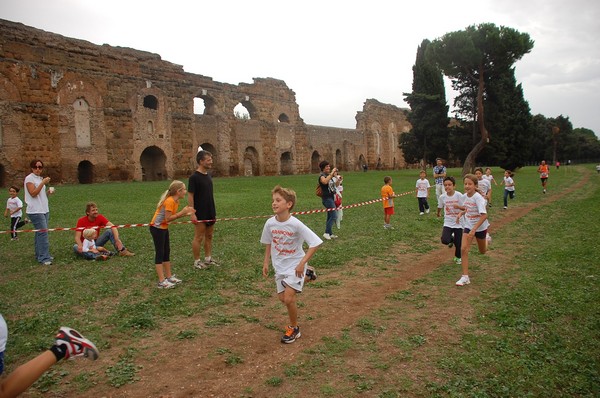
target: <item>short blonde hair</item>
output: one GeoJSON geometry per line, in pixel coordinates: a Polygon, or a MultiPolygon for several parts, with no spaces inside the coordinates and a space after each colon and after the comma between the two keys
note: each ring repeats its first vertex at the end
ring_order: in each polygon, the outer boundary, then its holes
{"type": "Polygon", "coordinates": [[[92,228],[86,228],[88,229],[84,229],[82,233],[84,238],[89,240],[93,240],[96,234],[96,230],[92,228]]]}
{"type": "Polygon", "coordinates": [[[286,202],[290,202],[293,204],[292,205],[289,210],[292,210],[296,202],[296,198],[297,198],[296,194],[294,190],[288,188],[284,188],[279,185],[278,185],[274,187],[272,191],[271,190],[272,195],[277,193],[278,194],[282,196],[286,202]]]}

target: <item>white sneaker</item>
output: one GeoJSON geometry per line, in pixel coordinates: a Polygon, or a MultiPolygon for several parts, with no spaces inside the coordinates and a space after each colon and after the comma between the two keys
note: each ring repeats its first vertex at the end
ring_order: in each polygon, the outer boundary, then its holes
{"type": "Polygon", "coordinates": [[[331,234],[330,237],[331,239],[335,239],[339,237],[338,236],[333,234],[331,234]]]}
{"type": "Polygon", "coordinates": [[[171,277],[166,279],[169,283],[173,284],[177,284],[182,283],[182,280],[178,278],[177,278],[175,274],[174,273],[171,277]]]}
{"type": "Polygon", "coordinates": [[[331,240],[332,238],[330,234],[326,233],[324,233],[323,236],[323,238],[327,240],[331,240]]]}
{"type": "Polygon", "coordinates": [[[506,210],[507,208],[507,206],[505,206],[502,208],[506,210]]]}
{"type": "Polygon", "coordinates": [[[198,269],[203,269],[207,267],[203,260],[199,259],[198,259],[194,261],[194,265],[193,266],[198,269]]]}
{"type": "Polygon", "coordinates": [[[420,215],[424,215],[424,212],[420,212],[420,215]]]}
{"type": "Polygon", "coordinates": [[[490,233],[486,234],[486,240],[489,245],[492,241],[492,239],[491,235],[488,234],[490,233]]]}
{"type": "Polygon", "coordinates": [[[168,281],[170,280],[165,279],[161,282],[158,282],[157,287],[157,288],[162,289],[170,289],[175,287],[175,284],[174,284],[168,281]]]}
{"type": "Polygon", "coordinates": [[[430,209],[429,208],[425,210],[425,213],[429,214],[430,213],[430,209]]]}
{"type": "Polygon", "coordinates": [[[460,279],[456,282],[456,286],[462,286],[470,284],[470,280],[468,275],[462,275],[460,279]]]}

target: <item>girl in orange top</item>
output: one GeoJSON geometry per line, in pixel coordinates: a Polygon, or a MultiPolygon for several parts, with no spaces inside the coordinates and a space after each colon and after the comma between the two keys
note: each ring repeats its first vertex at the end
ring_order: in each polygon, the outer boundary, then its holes
{"type": "Polygon", "coordinates": [[[177,284],[183,282],[171,273],[169,232],[168,229],[168,223],[184,216],[190,216],[196,212],[193,207],[187,206],[178,212],[179,200],[185,197],[187,192],[184,182],[175,180],[170,184],[169,189],[162,194],[151,222],[150,231],[154,242],[155,250],[155,265],[159,281],[157,287],[162,289],[167,288],[172,288],[177,284]]]}

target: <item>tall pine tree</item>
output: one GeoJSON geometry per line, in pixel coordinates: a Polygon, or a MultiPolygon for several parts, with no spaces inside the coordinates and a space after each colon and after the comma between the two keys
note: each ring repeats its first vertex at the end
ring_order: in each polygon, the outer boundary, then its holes
{"type": "Polygon", "coordinates": [[[400,142],[407,163],[414,163],[421,160],[425,163],[434,163],[437,157],[448,158],[448,107],[446,103],[445,90],[443,76],[436,64],[429,61],[426,54],[427,47],[430,43],[428,39],[423,41],[417,50],[416,60],[413,69],[413,84],[411,93],[404,93],[405,97],[411,108],[408,119],[412,126],[412,130],[401,137],[400,142]]]}

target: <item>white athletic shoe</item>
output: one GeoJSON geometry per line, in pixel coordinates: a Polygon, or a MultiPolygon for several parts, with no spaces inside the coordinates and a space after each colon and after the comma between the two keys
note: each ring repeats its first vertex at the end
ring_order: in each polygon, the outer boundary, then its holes
{"type": "Polygon", "coordinates": [[[462,275],[460,279],[456,282],[456,286],[462,286],[470,284],[470,280],[468,275],[462,275]]]}
{"type": "Polygon", "coordinates": [[[324,233],[323,236],[323,238],[327,240],[331,240],[332,238],[330,234],[326,233],[324,233]]]}

